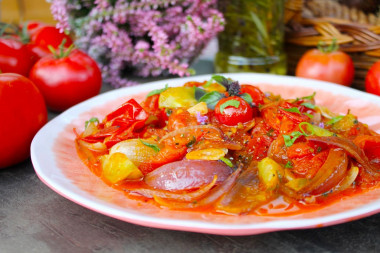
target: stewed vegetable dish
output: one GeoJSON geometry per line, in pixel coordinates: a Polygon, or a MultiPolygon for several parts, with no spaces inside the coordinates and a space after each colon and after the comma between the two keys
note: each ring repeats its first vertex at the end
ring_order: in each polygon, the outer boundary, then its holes
{"type": "Polygon", "coordinates": [[[188,82],[179,87],[167,87],[149,92],[143,102],[130,99],[102,119],[92,118],[85,122],[82,134],[75,128],[77,151],[83,162],[109,186],[125,192],[127,197],[150,202],[163,208],[222,213],[230,215],[257,214],[266,214],[272,203],[281,203],[282,210],[296,210],[300,212],[322,207],[340,199],[380,186],[380,135],[370,129],[349,111],[344,115],[335,114],[325,107],[315,104],[316,92],[307,96],[289,99],[267,92],[248,84],[240,84],[236,81],[215,74],[211,79],[203,82],[188,82]]]}

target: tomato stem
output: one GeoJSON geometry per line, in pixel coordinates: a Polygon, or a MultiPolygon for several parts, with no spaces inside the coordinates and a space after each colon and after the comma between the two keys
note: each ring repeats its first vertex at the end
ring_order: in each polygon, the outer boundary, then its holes
{"type": "Polygon", "coordinates": [[[318,50],[324,53],[329,53],[337,51],[339,48],[339,44],[337,42],[336,38],[334,37],[330,45],[326,46],[326,43],[323,41],[319,41],[317,46],[318,50]]]}
{"type": "Polygon", "coordinates": [[[61,43],[58,47],[58,54],[57,51],[53,46],[49,45],[48,44],[48,48],[50,51],[54,56],[54,58],[59,59],[67,57],[72,51],[74,48],[74,44],[71,44],[66,50],[64,46],[67,41],[66,38],[64,38],[61,43]]]}

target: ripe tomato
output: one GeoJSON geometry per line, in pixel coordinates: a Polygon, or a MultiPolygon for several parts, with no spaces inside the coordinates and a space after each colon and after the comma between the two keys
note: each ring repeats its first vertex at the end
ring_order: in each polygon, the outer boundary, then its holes
{"type": "Polygon", "coordinates": [[[0,114],[2,118],[2,122],[0,125],[0,168],[8,167],[24,160],[29,156],[30,150],[30,145],[33,138],[36,133],[47,121],[47,112],[43,97],[37,87],[27,78],[17,74],[9,73],[0,74],[0,114]]]}
{"type": "Polygon", "coordinates": [[[58,47],[62,42],[66,38],[66,42],[63,46],[68,47],[73,43],[70,37],[64,33],[61,33],[57,28],[53,26],[41,25],[41,26],[34,31],[33,31],[31,35],[30,42],[39,46],[47,50],[48,50],[48,46],[50,45],[54,48],[58,48],[58,47]]]}
{"type": "Polygon", "coordinates": [[[377,61],[376,63],[372,65],[368,72],[366,76],[365,83],[365,90],[370,93],[375,94],[380,96],[380,61],[377,61]]]}
{"type": "Polygon", "coordinates": [[[256,86],[244,84],[242,85],[241,86],[241,93],[247,93],[251,96],[252,100],[253,103],[257,106],[260,104],[264,104],[264,102],[263,100],[265,96],[263,92],[258,88],[256,86]]]}
{"type": "Polygon", "coordinates": [[[32,65],[33,64],[27,49],[21,42],[16,39],[10,38],[0,38],[0,73],[17,73],[22,75],[27,76],[32,65]]]}
{"type": "Polygon", "coordinates": [[[240,97],[236,96],[232,96],[230,97],[224,98],[219,101],[215,107],[215,116],[218,121],[223,124],[230,126],[232,126],[249,121],[253,118],[253,110],[251,106],[245,100],[240,97]]]}
{"type": "Polygon", "coordinates": [[[48,107],[56,111],[62,111],[80,102],[99,94],[102,82],[101,73],[99,68],[94,60],[86,54],[78,50],[73,50],[72,52],[62,58],[56,58],[56,56],[50,55],[39,60],[33,67],[30,72],[30,79],[37,85],[44,97],[48,107]]]}
{"type": "Polygon", "coordinates": [[[50,55],[51,53],[48,47],[49,45],[56,49],[57,49],[65,38],[66,41],[63,47],[68,47],[73,43],[70,36],[60,32],[56,27],[50,25],[42,24],[44,23],[34,21],[27,24],[27,35],[23,36],[30,36],[30,41],[26,45],[26,46],[30,53],[32,58],[33,62],[34,63],[46,55],[50,55]]]}
{"type": "Polygon", "coordinates": [[[349,55],[341,51],[323,52],[319,49],[311,49],[304,54],[299,61],[296,68],[296,76],[301,77],[309,78],[331,82],[347,86],[351,85],[354,75],[354,67],[353,62],[349,55]]]}

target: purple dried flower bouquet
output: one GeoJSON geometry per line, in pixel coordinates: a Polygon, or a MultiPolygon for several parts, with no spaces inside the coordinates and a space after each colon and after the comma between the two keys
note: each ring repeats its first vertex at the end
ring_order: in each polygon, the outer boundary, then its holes
{"type": "Polygon", "coordinates": [[[129,86],[135,84],[127,78],[128,73],[145,77],[168,73],[183,76],[192,73],[188,66],[191,62],[217,33],[223,30],[224,20],[222,15],[215,7],[216,0],[88,0],[50,0],[52,13],[57,22],[57,27],[64,31],[72,31],[76,35],[76,46],[85,51],[98,62],[102,70],[104,81],[116,87],[129,86]]]}

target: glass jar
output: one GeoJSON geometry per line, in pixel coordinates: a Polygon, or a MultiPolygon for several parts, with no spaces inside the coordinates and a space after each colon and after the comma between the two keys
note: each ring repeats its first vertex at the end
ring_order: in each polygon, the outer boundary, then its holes
{"type": "Polygon", "coordinates": [[[286,57],[283,49],[284,35],[284,0],[218,0],[218,7],[223,13],[226,21],[225,30],[218,35],[219,50],[215,58],[215,71],[220,73],[225,72],[257,72],[279,74],[286,74],[286,57]]]}

